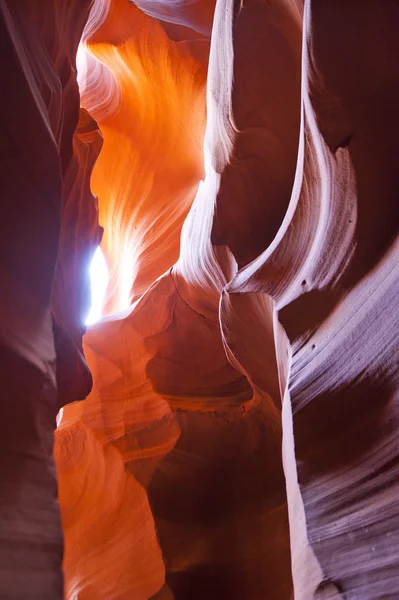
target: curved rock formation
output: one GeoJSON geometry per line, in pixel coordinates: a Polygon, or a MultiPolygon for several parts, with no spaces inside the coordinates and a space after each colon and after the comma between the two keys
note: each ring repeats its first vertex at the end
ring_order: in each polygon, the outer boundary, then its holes
{"type": "Polygon", "coordinates": [[[0,276],[2,283],[0,306],[0,377],[2,390],[1,427],[0,574],[0,596],[4,598],[61,598],[63,587],[61,567],[63,544],[57,495],[57,483],[52,454],[55,419],[61,403],[85,397],[90,389],[90,378],[82,353],[80,316],[74,312],[89,302],[84,297],[87,283],[82,281],[80,268],[70,263],[86,259],[99,241],[96,216],[87,204],[93,201],[88,185],[79,133],[73,138],[79,117],[79,95],[76,81],[75,56],[81,34],[89,13],[91,2],[30,1],[22,3],[2,0],[0,4],[0,32],[3,88],[0,103],[2,122],[0,141],[2,158],[1,175],[2,200],[0,276]],[[64,236],[84,230],[75,248],[69,248],[64,236]],[[57,283],[53,287],[57,267],[57,283]]]}
{"type": "Polygon", "coordinates": [[[125,0],[96,3],[82,38],[89,54],[82,52],[81,59],[87,75],[81,83],[82,102],[99,124],[104,138],[104,145],[92,177],[92,188],[99,198],[100,221],[104,228],[103,246],[110,272],[107,311],[123,310],[143,294],[153,281],[171,267],[178,258],[180,231],[203,172],[202,143],[205,121],[205,85],[209,43],[206,39],[173,41],[169,38],[162,25],[125,0]]]}
{"type": "Polygon", "coordinates": [[[7,396],[2,405],[3,491],[0,503],[1,597],[62,598],[62,545],[51,450],[55,414],[60,407],[54,448],[64,540],[65,599],[148,600],[283,600],[396,598],[399,594],[397,475],[398,304],[397,103],[399,88],[396,57],[399,16],[397,2],[312,0],[97,0],[78,4],[29,2],[27,8],[0,0],[5,63],[14,74],[1,99],[5,119],[3,128],[5,213],[0,272],[8,287],[1,299],[1,371],[7,396]],[[103,320],[90,327],[81,342],[89,301],[88,264],[100,239],[111,275],[103,320]]]}

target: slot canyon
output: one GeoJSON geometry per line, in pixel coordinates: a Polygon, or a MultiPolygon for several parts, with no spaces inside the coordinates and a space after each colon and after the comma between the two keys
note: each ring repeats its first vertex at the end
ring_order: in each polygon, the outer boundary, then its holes
{"type": "Polygon", "coordinates": [[[0,338],[0,600],[399,600],[399,218],[399,0],[0,0],[1,89],[0,338]]]}

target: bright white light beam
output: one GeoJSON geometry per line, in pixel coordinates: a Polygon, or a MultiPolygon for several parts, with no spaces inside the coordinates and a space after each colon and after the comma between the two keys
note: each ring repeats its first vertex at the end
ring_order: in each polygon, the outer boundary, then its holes
{"type": "Polygon", "coordinates": [[[90,276],[92,305],[88,316],[86,320],[86,325],[90,325],[98,321],[103,315],[102,313],[105,299],[105,294],[107,289],[109,277],[108,274],[108,269],[104,255],[100,247],[98,247],[94,254],[89,270],[90,276]]]}

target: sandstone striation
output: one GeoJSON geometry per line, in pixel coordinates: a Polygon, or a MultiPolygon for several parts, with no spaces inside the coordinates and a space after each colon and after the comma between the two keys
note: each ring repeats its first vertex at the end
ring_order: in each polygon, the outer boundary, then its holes
{"type": "Polygon", "coordinates": [[[2,63],[7,84],[1,97],[4,213],[2,221],[0,273],[5,282],[0,301],[0,372],[3,385],[0,520],[0,597],[81,600],[299,600],[324,599],[371,600],[399,597],[398,470],[398,249],[397,168],[399,72],[397,66],[399,10],[396,2],[317,0],[119,0],[20,2],[0,0],[2,63]],[[90,306],[89,264],[100,242],[110,272],[103,318],[86,329],[84,322],[90,306]]]}

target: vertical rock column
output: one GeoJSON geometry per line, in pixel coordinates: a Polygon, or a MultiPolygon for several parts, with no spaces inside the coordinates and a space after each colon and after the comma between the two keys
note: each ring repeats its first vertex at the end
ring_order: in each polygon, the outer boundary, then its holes
{"type": "Polygon", "coordinates": [[[50,304],[60,236],[63,175],[72,157],[72,136],[79,116],[79,103],[74,64],[76,48],[91,3],[86,1],[75,5],[51,0],[20,2],[1,0],[0,5],[0,32],[2,88],[0,99],[1,118],[0,141],[1,164],[0,277],[2,287],[0,301],[0,598],[51,600],[64,597],[61,567],[63,544],[57,497],[57,486],[52,454],[55,419],[59,407],[57,399],[56,353],[50,304]]]}
{"type": "MultiPolygon", "coordinates": [[[[294,347],[290,382],[296,462],[309,542],[324,576],[313,589],[313,598],[379,599],[399,596],[398,470],[398,269],[399,249],[397,236],[399,179],[397,166],[399,123],[397,108],[399,98],[398,39],[399,12],[397,2],[355,2],[313,1],[305,2],[306,77],[303,101],[315,144],[314,156],[329,167],[320,173],[320,186],[327,190],[331,200],[324,203],[325,230],[329,232],[330,240],[319,238],[319,253],[324,262],[315,270],[316,260],[310,261],[303,277],[306,293],[279,313],[294,347]],[[319,276],[328,272],[330,262],[346,243],[351,242],[351,255],[341,268],[333,268],[323,282],[319,276]],[[352,204],[352,215],[341,218],[352,204]]],[[[303,551],[295,579],[295,599],[311,597],[301,592],[308,569],[307,555],[303,551]]],[[[305,158],[309,165],[311,158],[308,146],[305,158]]],[[[291,522],[293,532],[299,523],[291,522]]]]}

